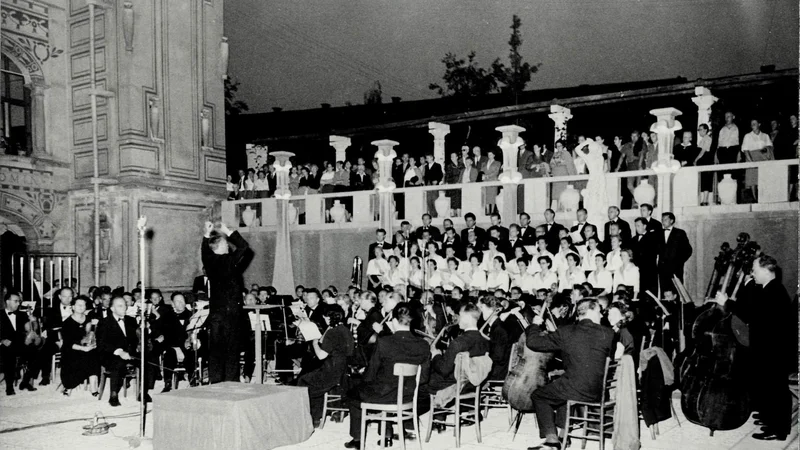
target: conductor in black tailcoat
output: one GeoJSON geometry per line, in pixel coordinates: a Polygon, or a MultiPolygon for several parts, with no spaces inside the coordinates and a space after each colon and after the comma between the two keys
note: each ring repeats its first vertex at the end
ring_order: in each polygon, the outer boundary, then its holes
{"type": "Polygon", "coordinates": [[[212,222],[206,222],[201,250],[204,269],[213,287],[210,298],[210,312],[207,320],[210,326],[209,365],[209,376],[210,384],[225,381],[239,381],[240,317],[242,310],[242,294],[244,287],[242,278],[245,256],[249,248],[248,244],[237,231],[232,231],[223,223],[218,230],[214,230],[212,222]],[[230,248],[229,241],[235,248],[230,248]]]}
{"type": "MultiPolygon", "coordinates": [[[[599,400],[602,392],[606,357],[612,356],[612,342],[615,334],[611,328],[600,325],[601,317],[600,307],[596,299],[582,299],[576,306],[578,322],[570,325],[559,327],[557,331],[549,334],[541,335],[537,326],[530,326],[526,332],[527,339],[526,344],[531,350],[541,352],[555,352],[560,351],[565,373],[555,381],[534,391],[532,398],[541,437],[546,439],[542,448],[560,448],[557,427],[563,428],[566,417],[566,404],[568,400],[586,401],[593,402],[599,400]]],[[[541,316],[534,318],[534,325],[541,325],[541,316]]]]}

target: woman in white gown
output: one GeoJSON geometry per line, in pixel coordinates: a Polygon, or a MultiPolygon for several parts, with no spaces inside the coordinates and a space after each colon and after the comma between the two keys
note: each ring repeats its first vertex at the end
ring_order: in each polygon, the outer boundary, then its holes
{"type": "Polygon", "coordinates": [[[469,286],[471,291],[486,291],[486,284],[487,280],[485,271],[481,268],[480,261],[480,257],[476,254],[470,255],[471,274],[469,286]]]}
{"type": "Polygon", "coordinates": [[[560,292],[571,290],[573,289],[574,285],[586,282],[586,277],[580,265],[580,257],[575,253],[568,253],[566,257],[567,263],[567,269],[559,276],[560,281],[559,290],[560,292]]]}
{"type": "Polygon", "coordinates": [[[534,275],[534,292],[540,289],[545,289],[550,290],[557,289],[558,283],[558,277],[556,273],[551,270],[552,262],[551,258],[547,256],[539,256],[538,261],[541,269],[538,273],[534,275]]]}
{"type": "Polygon", "coordinates": [[[423,279],[423,272],[421,268],[421,259],[417,256],[413,256],[410,260],[410,267],[411,265],[410,273],[408,277],[408,284],[417,289],[422,289],[423,279]]]}
{"type": "Polygon", "coordinates": [[[620,254],[622,262],[620,269],[615,272],[614,275],[613,289],[616,290],[621,284],[632,288],[634,300],[638,296],[640,285],[640,273],[638,267],[633,263],[632,258],[633,254],[630,249],[623,249],[620,254]]]}
{"type": "Polygon", "coordinates": [[[400,259],[395,255],[391,255],[388,260],[389,264],[389,268],[385,274],[383,282],[385,286],[389,286],[393,289],[399,286],[405,286],[407,282],[406,276],[403,270],[399,268],[400,259]]]}

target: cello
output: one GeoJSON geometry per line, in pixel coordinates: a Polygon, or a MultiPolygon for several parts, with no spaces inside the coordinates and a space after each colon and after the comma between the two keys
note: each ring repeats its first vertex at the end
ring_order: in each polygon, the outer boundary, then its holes
{"type": "MultiPolygon", "coordinates": [[[[681,366],[680,372],[681,406],[683,413],[690,422],[709,428],[712,437],[715,430],[729,430],[738,428],[747,421],[751,413],[751,407],[747,382],[747,347],[749,343],[746,325],[719,305],[712,303],[710,307],[699,315],[692,326],[694,349],[681,366]]],[[[715,272],[722,276],[719,284],[708,291],[731,293],[731,298],[735,299],[746,273],[748,273],[759,248],[757,244],[741,239],[736,249],[732,249],[725,243],[716,262],[715,272]]],[[[674,276],[678,291],[685,295],[685,289],[674,276]]]]}

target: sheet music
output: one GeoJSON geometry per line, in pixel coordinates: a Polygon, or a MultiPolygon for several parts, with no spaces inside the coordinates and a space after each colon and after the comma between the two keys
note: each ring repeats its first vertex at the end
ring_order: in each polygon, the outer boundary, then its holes
{"type": "Polygon", "coordinates": [[[304,304],[302,302],[298,301],[299,302],[294,302],[290,307],[292,312],[296,318],[301,319],[308,319],[308,317],[306,313],[304,308],[304,304]]]}
{"type": "Polygon", "coordinates": [[[302,320],[297,323],[298,329],[300,330],[305,340],[308,341],[318,339],[322,336],[316,324],[308,320],[302,320]]]}
{"type": "MultiPolygon", "coordinates": [[[[268,315],[261,315],[261,331],[272,331],[271,327],[271,323],[268,315]]],[[[255,312],[249,312],[248,314],[251,328],[252,332],[256,330],[256,321],[257,321],[255,312]]]]}

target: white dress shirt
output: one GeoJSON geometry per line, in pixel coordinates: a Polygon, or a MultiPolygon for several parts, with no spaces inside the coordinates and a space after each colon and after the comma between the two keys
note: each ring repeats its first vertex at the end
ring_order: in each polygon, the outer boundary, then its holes
{"type": "Polygon", "coordinates": [[[370,276],[374,275],[377,276],[383,276],[387,272],[389,268],[389,264],[385,259],[379,258],[375,258],[369,261],[367,269],[367,275],[370,276]]]}
{"type": "Polygon", "coordinates": [[[12,313],[7,310],[5,310],[5,312],[8,318],[11,323],[13,328],[16,332],[17,329],[17,325],[16,316],[17,315],[12,313]]]}
{"type": "Polygon", "coordinates": [[[534,276],[526,273],[520,275],[513,280],[512,287],[519,287],[523,292],[531,294],[535,294],[534,285],[534,276]]]}
{"type": "Polygon", "coordinates": [[[724,126],[720,129],[718,141],[718,147],[731,147],[740,145],[739,136],[739,132],[738,127],[734,124],[728,126],[724,126]]]}
{"type": "Polygon", "coordinates": [[[72,314],[72,308],[70,305],[66,305],[60,304],[60,310],[62,321],[64,320],[72,314]]]}
{"type": "Polygon", "coordinates": [[[486,290],[487,284],[487,278],[486,273],[481,269],[473,271],[472,276],[470,282],[470,289],[475,290],[486,290]]]}
{"type": "Polygon", "coordinates": [[[672,230],[672,227],[670,227],[664,229],[664,240],[665,244],[667,242],[672,230]]]}
{"type": "Polygon", "coordinates": [[[613,274],[622,267],[621,250],[613,250],[607,254],[607,260],[606,269],[613,274]]]}

